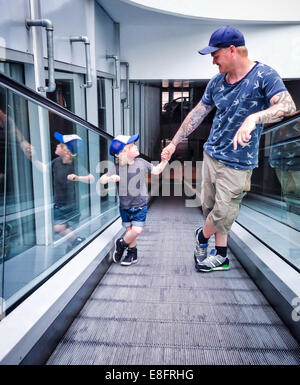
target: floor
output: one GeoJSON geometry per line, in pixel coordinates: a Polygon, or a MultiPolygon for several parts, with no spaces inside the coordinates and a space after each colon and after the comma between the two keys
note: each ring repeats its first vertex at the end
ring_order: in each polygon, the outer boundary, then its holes
{"type": "MultiPolygon", "coordinates": [[[[110,268],[68,330],[48,361],[47,365],[90,365],[94,364],[109,365],[163,365],[179,364],[190,365],[215,364],[224,365],[247,365],[251,364],[266,365],[280,364],[281,365],[300,364],[300,352],[299,345],[279,318],[233,254],[229,251],[231,270],[222,272],[200,273],[195,270],[193,257],[194,239],[193,230],[204,222],[199,208],[186,208],[182,197],[156,199],[150,208],[145,229],[138,241],[138,264],[126,267],[112,263],[110,268]]],[[[209,246],[213,247],[213,239],[209,246]]]]}

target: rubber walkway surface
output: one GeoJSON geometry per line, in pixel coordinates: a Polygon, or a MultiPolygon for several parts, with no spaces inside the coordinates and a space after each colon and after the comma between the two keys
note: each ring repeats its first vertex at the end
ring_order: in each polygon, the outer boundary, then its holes
{"type": "MultiPolygon", "coordinates": [[[[87,365],[96,364],[119,365],[184,364],[188,365],[213,364],[265,364],[300,364],[300,353],[298,344],[252,281],[233,254],[229,251],[231,270],[221,272],[199,273],[195,270],[193,257],[194,243],[194,229],[204,223],[199,208],[185,208],[184,198],[159,198],[153,202],[150,208],[145,229],[138,241],[138,264],[126,267],[113,263],[49,359],[47,365],[87,365]]],[[[212,238],[210,247],[214,246],[212,238]]]]}

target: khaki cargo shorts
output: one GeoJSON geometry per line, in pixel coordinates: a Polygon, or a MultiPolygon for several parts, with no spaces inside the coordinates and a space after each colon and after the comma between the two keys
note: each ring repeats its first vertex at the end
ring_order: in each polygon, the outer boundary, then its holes
{"type": "Polygon", "coordinates": [[[251,180],[252,170],[237,170],[223,164],[210,156],[204,151],[204,159],[202,169],[202,177],[201,200],[203,215],[209,219],[217,231],[223,234],[228,234],[234,221],[237,217],[239,212],[242,199],[250,189],[251,185],[251,180]]]}

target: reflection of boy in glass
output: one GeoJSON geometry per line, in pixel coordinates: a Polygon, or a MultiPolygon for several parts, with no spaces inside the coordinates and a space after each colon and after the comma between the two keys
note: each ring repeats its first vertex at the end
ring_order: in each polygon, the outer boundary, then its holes
{"type": "MultiPolygon", "coordinates": [[[[82,145],[82,139],[77,135],[63,135],[55,131],[54,136],[59,142],[54,153],[59,156],[51,162],[52,168],[53,191],[54,199],[54,231],[62,236],[66,235],[72,232],[74,228],[79,222],[80,214],[77,207],[76,191],[74,182],[93,183],[94,179],[92,175],[85,172],[86,176],[80,176],[76,175],[73,161],[77,154],[78,150],[82,145]]],[[[73,234],[71,238],[71,246],[74,247],[85,239],[73,234]]]]}
{"type": "MultiPolygon", "coordinates": [[[[82,145],[82,140],[77,134],[69,135],[65,135],[55,132],[54,136],[59,142],[56,147],[55,153],[57,157],[51,161],[53,188],[53,195],[54,207],[53,211],[54,231],[58,234],[62,236],[70,234],[68,250],[82,242],[85,238],[81,237],[77,237],[73,230],[78,223],[80,218],[80,213],[77,208],[76,189],[74,182],[93,183],[95,178],[92,174],[88,174],[86,170],[82,170],[85,175],[81,177],[75,173],[74,161],[79,149],[82,145]]],[[[27,156],[31,159],[35,166],[41,171],[46,172],[45,165],[36,158],[34,149],[32,145],[28,143],[28,147],[26,151],[27,156]]]]}

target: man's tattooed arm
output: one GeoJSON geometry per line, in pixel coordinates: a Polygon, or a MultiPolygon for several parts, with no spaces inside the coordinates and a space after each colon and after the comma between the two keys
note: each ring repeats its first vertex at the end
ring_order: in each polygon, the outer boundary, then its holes
{"type": "Polygon", "coordinates": [[[238,144],[244,147],[251,138],[251,133],[255,128],[257,124],[262,123],[264,124],[269,123],[273,123],[281,121],[284,117],[293,115],[296,111],[295,103],[287,91],[282,91],[273,96],[270,101],[271,107],[265,110],[249,115],[245,120],[241,126],[236,133],[233,142],[233,147],[236,151],[238,144]]]}
{"type": "Polygon", "coordinates": [[[296,111],[296,106],[288,91],[282,91],[272,97],[270,101],[271,107],[255,114],[253,114],[256,118],[256,122],[265,124],[266,123],[273,123],[278,122],[284,118],[284,117],[293,115],[296,111]]]}
{"type": "Polygon", "coordinates": [[[184,120],[177,132],[172,140],[172,142],[175,146],[192,133],[201,123],[208,114],[213,108],[215,106],[203,104],[201,100],[197,105],[187,116],[184,120]]]}

